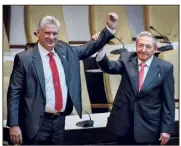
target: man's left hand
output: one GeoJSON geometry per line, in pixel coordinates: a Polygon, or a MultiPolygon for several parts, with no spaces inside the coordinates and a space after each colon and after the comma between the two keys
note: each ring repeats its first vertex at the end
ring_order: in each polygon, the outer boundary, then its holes
{"type": "Polygon", "coordinates": [[[167,144],[170,138],[170,134],[166,133],[162,133],[161,132],[160,137],[159,141],[160,139],[160,144],[163,145],[167,144]]]}

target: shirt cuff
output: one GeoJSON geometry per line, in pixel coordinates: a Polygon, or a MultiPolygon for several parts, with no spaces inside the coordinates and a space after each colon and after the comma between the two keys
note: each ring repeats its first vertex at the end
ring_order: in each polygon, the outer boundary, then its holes
{"type": "Polygon", "coordinates": [[[170,134],[166,133],[161,133],[162,136],[166,137],[170,137],[170,134]]]}
{"type": "Polygon", "coordinates": [[[105,49],[100,49],[102,50],[98,51],[96,58],[97,63],[98,62],[102,60],[106,54],[107,53],[103,50],[105,49]]]}
{"type": "Polygon", "coordinates": [[[111,34],[114,34],[115,32],[115,28],[114,30],[110,29],[107,25],[106,27],[111,34]]]}

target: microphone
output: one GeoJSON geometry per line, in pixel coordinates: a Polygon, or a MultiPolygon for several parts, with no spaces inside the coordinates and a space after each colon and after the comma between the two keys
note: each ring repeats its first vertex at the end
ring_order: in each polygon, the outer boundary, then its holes
{"type": "Polygon", "coordinates": [[[115,38],[120,42],[121,42],[122,46],[123,44],[123,49],[125,49],[125,46],[123,42],[122,41],[123,40],[121,40],[117,37],[114,35],[114,39],[115,38]]]}
{"type": "Polygon", "coordinates": [[[89,113],[84,110],[83,111],[89,116],[89,120],[79,121],[81,122],[76,123],[76,126],[81,127],[93,127],[94,123],[93,119],[92,121],[91,118],[91,117],[89,113]]]}
{"type": "Polygon", "coordinates": [[[150,26],[150,30],[151,29],[158,33],[163,39],[165,43],[171,44],[171,43],[168,38],[168,37],[162,34],[158,31],[152,26],[150,26]]]}
{"type": "Polygon", "coordinates": [[[159,33],[161,37],[162,36],[165,44],[166,43],[169,44],[158,48],[158,51],[162,51],[173,50],[173,46],[172,46],[170,41],[169,40],[167,36],[165,36],[159,32],[152,26],[150,26],[150,30],[151,29],[158,33],[158,35],[159,33]]]}
{"type": "Polygon", "coordinates": [[[114,38],[118,40],[120,42],[122,42],[121,43],[123,46],[123,48],[117,49],[110,52],[112,54],[119,54],[123,52],[127,52],[127,48],[126,50],[124,43],[122,41],[123,40],[121,40],[117,37],[114,35],[114,38]]]}

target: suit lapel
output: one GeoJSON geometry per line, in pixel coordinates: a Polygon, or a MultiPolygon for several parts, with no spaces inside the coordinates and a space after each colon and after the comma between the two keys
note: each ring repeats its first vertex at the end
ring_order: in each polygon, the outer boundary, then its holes
{"type": "Polygon", "coordinates": [[[41,88],[43,92],[44,97],[46,97],[45,90],[45,80],[43,68],[42,60],[40,54],[38,50],[38,46],[37,44],[34,48],[33,59],[33,64],[37,73],[41,88]]]}
{"type": "Polygon", "coordinates": [[[159,71],[159,66],[157,58],[154,56],[154,57],[148,71],[144,81],[143,86],[140,92],[141,94],[141,92],[146,90],[153,81],[155,81],[155,76],[156,78],[159,71]]]}
{"type": "Polygon", "coordinates": [[[130,60],[129,63],[129,72],[130,70],[129,75],[130,75],[132,84],[134,88],[135,93],[138,94],[138,68],[137,57],[136,56],[130,60]]]}

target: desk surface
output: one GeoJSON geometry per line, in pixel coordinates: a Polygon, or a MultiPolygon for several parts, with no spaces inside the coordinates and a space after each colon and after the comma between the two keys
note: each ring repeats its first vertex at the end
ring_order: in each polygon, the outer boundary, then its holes
{"type": "MultiPolygon", "coordinates": [[[[76,123],[80,121],[89,120],[89,116],[87,114],[83,114],[83,116],[81,120],[78,116],[79,115],[72,115],[66,116],[65,129],[65,130],[69,130],[84,129],[97,128],[106,127],[107,121],[110,114],[110,112],[105,112],[107,113],[102,113],[90,114],[91,118],[94,122],[94,127],[90,127],[84,128],[76,126],[76,123]]],[[[178,121],[179,119],[179,109],[175,109],[175,121],[178,121]]],[[[6,127],[6,120],[4,120],[3,123],[4,125],[2,126],[6,127]]]]}

